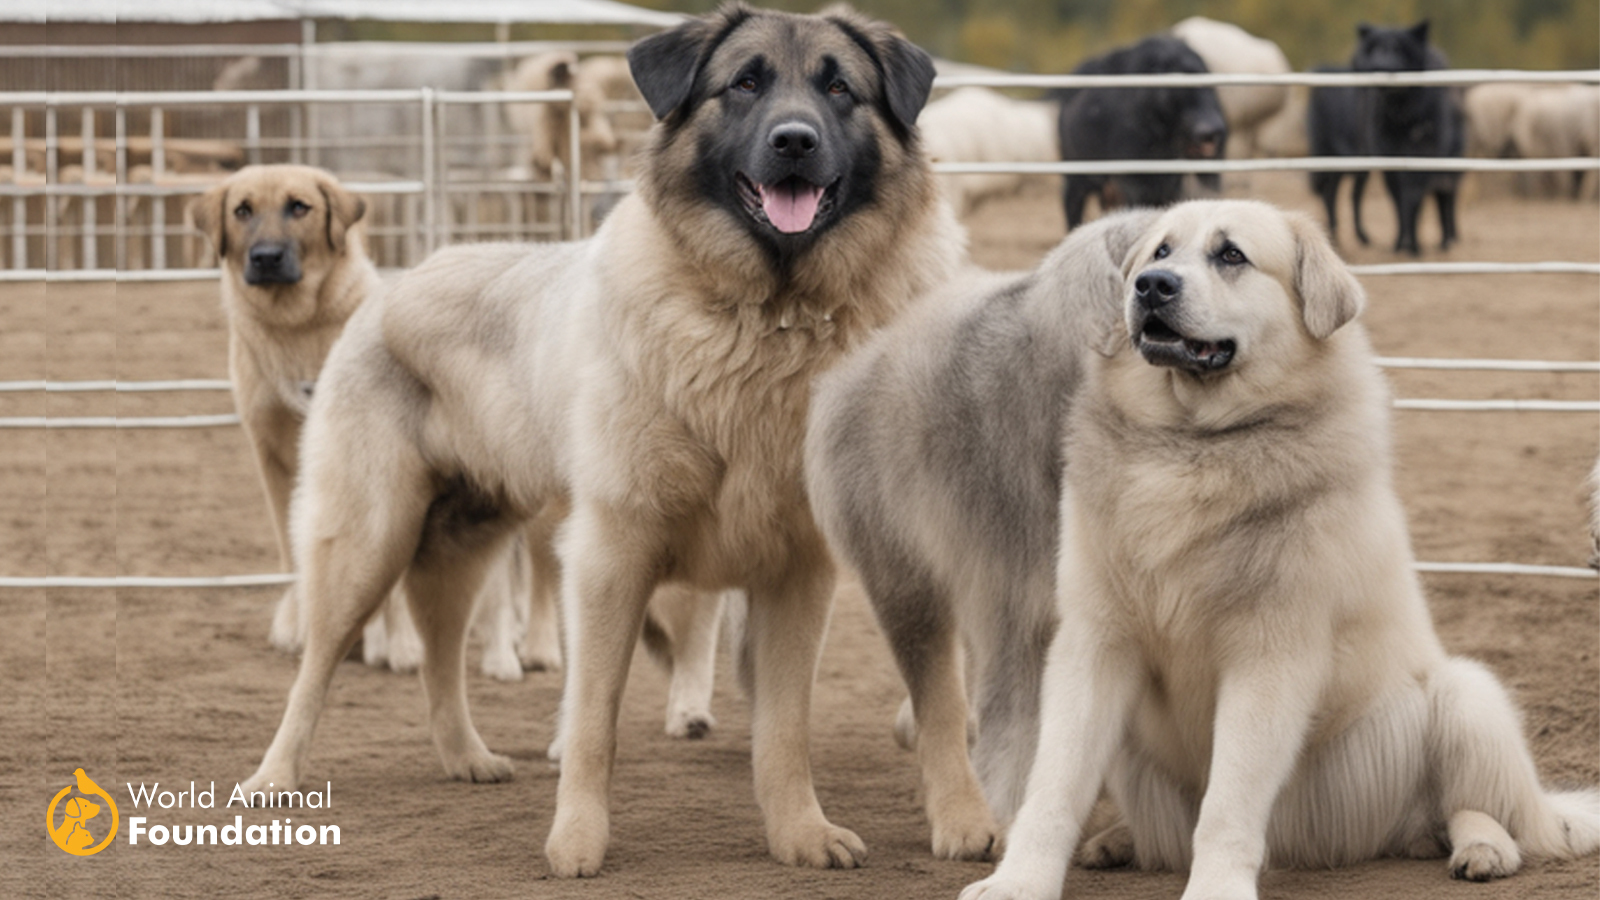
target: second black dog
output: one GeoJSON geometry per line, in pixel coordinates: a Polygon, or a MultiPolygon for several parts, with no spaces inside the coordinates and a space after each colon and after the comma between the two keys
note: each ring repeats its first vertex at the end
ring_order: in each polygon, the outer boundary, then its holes
{"type": "MultiPolygon", "coordinates": [[[[1413,86],[1345,89],[1353,92],[1354,99],[1323,93],[1331,89],[1319,89],[1320,100],[1314,95],[1310,127],[1315,142],[1319,111],[1350,109],[1367,126],[1346,136],[1355,156],[1362,152],[1357,145],[1364,141],[1374,156],[1423,157],[1460,157],[1464,151],[1465,121],[1458,93],[1454,88],[1413,86]]],[[[1420,253],[1416,229],[1423,200],[1431,194],[1437,205],[1442,236],[1440,249],[1446,249],[1457,240],[1456,203],[1460,171],[1383,171],[1384,182],[1395,205],[1398,227],[1395,252],[1420,253]]],[[[1357,72],[1414,72],[1449,68],[1443,53],[1428,43],[1429,22],[1425,20],[1407,29],[1391,29],[1362,24],[1358,26],[1359,43],[1349,68],[1357,72]]],[[[1365,243],[1356,206],[1357,234],[1365,243]]],[[[1329,150],[1313,143],[1314,153],[1329,150]]],[[[1335,222],[1330,204],[1330,229],[1335,222]]],[[[1322,188],[1325,203],[1329,202],[1327,190],[1322,188]]],[[[1364,180],[1358,176],[1357,191],[1364,180]]]]}
{"type": "MultiPolygon", "coordinates": [[[[1058,125],[1062,160],[1222,158],[1228,131],[1214,88],[1100,88],[1070,89],[1056,94],[1061,104],[1058,125]]],[[[1081,225],[1086,198],[1098,194],[1102,206],[1163,206],[1181,198],[1182,174],[1145,174],[1141,175],[1069,175],[1064,178],[1064,205],[1068,229],[1081,225]]],[[[1209,71],[1199,56],[1183,42],[1168,36],[1154,36],[1083,62],[1073,72],[1080,74],[1202,73],[1209,71]]],[[[1220,185],[1217,174],[1199,176],[1202,184],[1214,190],[1220,185]]]]}
{"type": "MultiPolygon", "coordinates": [[[[1364,87],[1335,86],[1315,88],[1311,91],[1307,119],[1307,132],[1311,154],[1318,157],[1373,156],[1372,121],[1372,89],[1364,87]]],[[[1312,190],[1320,196],[1325,206],[1330,236],[1337,242],[1337,194],[1343,178],[1349,176],[1352,180],[1352,219],[1357,240],[1364,245],[1370,243],[1361,219],[1361,203],[1370,172],[1365,170],[1310,172],[1312,190]]],[[[1318,66],[1314,72],[1349,72],[1349,66],[1318,66]]]]}

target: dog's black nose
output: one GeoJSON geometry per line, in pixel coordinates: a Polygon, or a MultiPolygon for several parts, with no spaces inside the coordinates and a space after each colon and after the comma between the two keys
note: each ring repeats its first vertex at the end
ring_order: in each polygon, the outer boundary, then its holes
{"type": "Polygon", "coordinates": [[[1202,122],[1195,126],[1192,133],[1192,142],[1198,145],[1207,146],[1220,142],[1225,133],[1225,126],[1220,123],[1212,122],[1202,122]]]}
{"type": "Polygon", "coordinates": [[[768,144],[781,156],[798,159],[809,156],[816,151],[820,141],[817,131],[809,125],[802,122],[790,121],[778,125],[768,135],[768,144]]]}
{"type": "Polygon", "coordinates": [[[251,247],[249,253],[249,263],[259,270],[268,271],[276,269],[282,264],[286,249],[285,245],[278,243],[270,243],[262,242],[251,247]]]}
{"type": "Polygon", "coordinates": [[[1154,269],[1140,274],[1135,281],[1134,287],[1137,300],[1147,309],[1156,309],[1169,303],[1177,297],[1182,289],[1182,279],[1176,274],[1168,270],[1154,269]]]}

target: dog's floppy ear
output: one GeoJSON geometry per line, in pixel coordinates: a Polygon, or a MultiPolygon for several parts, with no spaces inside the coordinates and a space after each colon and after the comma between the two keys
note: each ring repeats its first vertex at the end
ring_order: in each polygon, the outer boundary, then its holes
{"type": "Polygon", "coordinates": [[[871,57],[883,78],[884,98],[898,131],[904,136],[910,132],[927,101],[936,72],[931,56],[889,25],[862,17],[849,7],[841,4],[824,9],[821,13],[842,30],[871,57]]]}
{"type": "Polygon", "coordinates": [[[1049,293],[1040,299],[1050,306],[1064,302],[1063,314],[1069,331],[1100,355],[1110,357],[1129,345],[1124,316],[1126,291],[1125,260],[1131,257],[1159,214],[1153,209],[1136,209],[1111,214],[1073,231],[1041,265],[1035,289],[1049,293]]]}
{"type": "Polygon", "coordinates": [[[364,216],[366,208],[365,201],[347,189],[330,175],[324,174],[317,179],[318,187],[327,208],[326,221],[326,236],[330,248],[336,252],[343,252],[346,245],[346,231],[364,216]]]}
{"type": "Polygon", "coordinates": [[[1101,242],[1105,255],[1097,259],[1092,278],[1085,278],[1085,289],[1096,292],[1091,299],[1095,313],[1090,324],[1091,346],[1103,356],[1110,357],[1129,343],[1124,321],[1124,308],[1127,275],[1133,267],[1136,253],[1151,226],[1160,217],[1156,209],[1137,208],[1104,217],[1097,225],[1104,229],[1101,242]]]}
{"type": "Polygon", "coordinates": [[[636,85],[656,118],[662,120],[681,108],[689,100],[697,74],[716,46],[754,13],[741,3],[728,3],[711,15],[690,20],[674,28],[642,39],[631,46],[626,55],[636,85]]]}
{"type": "Polygon", "coordinates": [[[226,228],[226,209],[228,185],[226,181],[213,186],[190,203],[189,212],[198,230],[205,234],[212,243],[219,261],[225,259],[228,252],[226,228]]]}
{"type": "Polygon", "coordinates": [[[1295,239],[1296,259],[1293,286],[1300,299],[1303,319],[1308,331],[1319,340],[1325,339],[1358,315],[1365,306],[1366,298],[1364,288],[1335,252],[1319,225],[1308,217],[1295,214],[1286,216],[1295,239]]]}

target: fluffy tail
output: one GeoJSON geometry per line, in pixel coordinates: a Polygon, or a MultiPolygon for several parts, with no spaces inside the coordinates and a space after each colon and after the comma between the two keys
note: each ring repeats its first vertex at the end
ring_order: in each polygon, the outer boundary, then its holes
{"type": "Polygon", "coordinates": [[[1442,779],[1442,811],[1447,818],[1459,810],[1477,810],[1500,822],[1525,854],[1570,859],[1600,851],[1600,791],[1547,792],[1539,782],[1538,774],[1524,738],[1518,711],[1497,679],[1484,667],[1470,660],[1450,659],[1429,680],[1433,708],[1432,760],[1442,779]]]}
{"type": "Polygon", "coordinates": [[[1543,796],[1542,810],[1534,818],[1525,834],[1517,836],[1519,841],[1531,854],[1560,858],[1574,858],[1600,852],[1600,790],[1550,792],[1543,796]]]}

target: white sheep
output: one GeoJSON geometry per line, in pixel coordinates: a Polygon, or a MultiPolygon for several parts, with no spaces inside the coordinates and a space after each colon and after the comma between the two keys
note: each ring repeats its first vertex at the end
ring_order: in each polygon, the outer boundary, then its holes
{"type": "MultiPolygon", "coordinates": [[[[1254,36],[1235,25],[1197,16],[1180,21],[1171,32],[1197,53],[1212,72],[1220,74],[1285,74],[1293,71],[1286,57],[1275,42],[1254,36]]],[[[1216,92],[1229,128],[1228,146],[1229,156],[1254,156],[1257,150],[1257,130],[1285,107],[1289,92],[1287,85],[1220,86],[1216,92]]]]}
{"type": "MultiPolygon", "coordinates": [[[[1015,99],[982,87],[963,87],[927,105],[917,120],[924,148],[933,162],[1056,162],[1060,157],[1056,126],[1057,110],[1053,104],[1015,99]]],[[[969,212],[985,199],[1017,192],[1024,184],[1025,176],[1017,174],[951,174],[939,176],[941,187],[958,215],[969,212]]]]}

